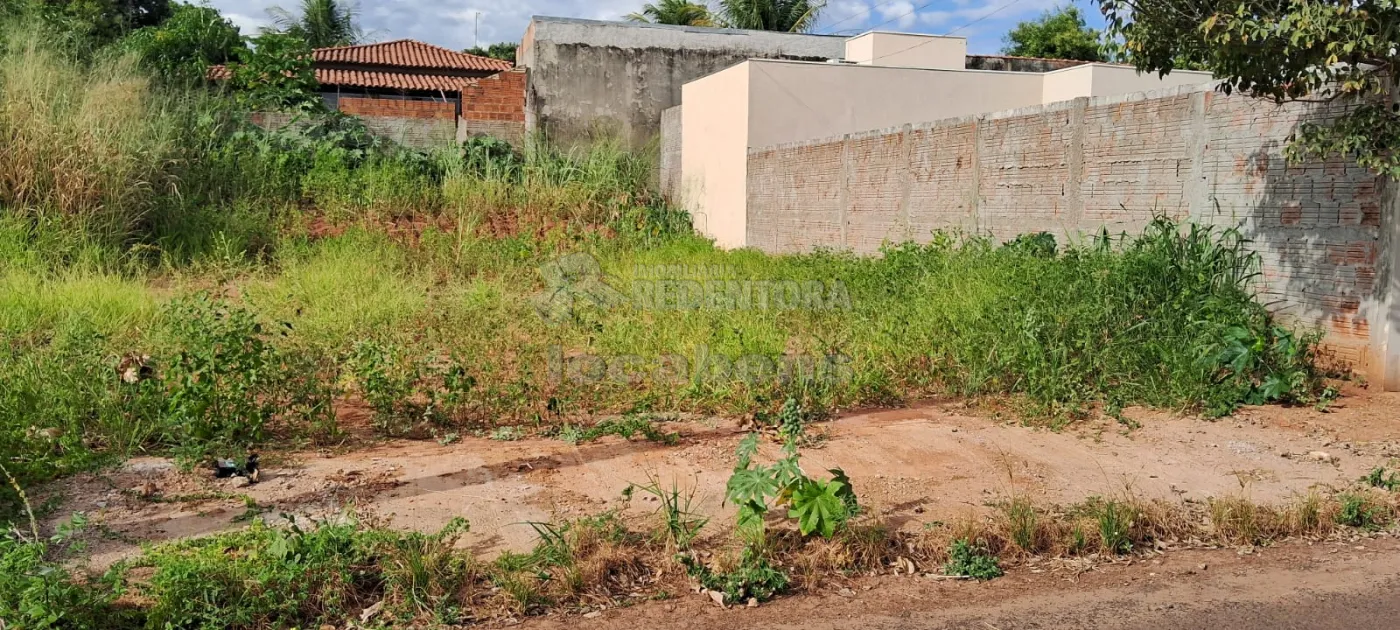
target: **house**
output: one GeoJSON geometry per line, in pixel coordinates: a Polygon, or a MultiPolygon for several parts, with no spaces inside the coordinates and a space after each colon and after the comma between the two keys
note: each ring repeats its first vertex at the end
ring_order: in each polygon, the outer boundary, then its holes
{"type": "MultiPolygon", "coordinates": [[[[476,135],[488,135],[519,142],[524,136],[525,73],[506,61],[463,53],[414,40],[407,39],[376,43],[313,50],[313,69],[327,108],[360,117],[373,132],[409,146],[426,147],[459,142],[476,135]]],[[[227,76],[221,67],[210,70],[213,77],[227,76]]],[[[266,114],[262,120],[276,122],[280,117],[266,114]]]]}

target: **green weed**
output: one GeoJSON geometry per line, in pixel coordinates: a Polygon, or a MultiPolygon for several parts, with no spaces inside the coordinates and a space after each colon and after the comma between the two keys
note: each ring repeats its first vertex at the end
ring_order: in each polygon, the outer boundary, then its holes
{"type": "Polygon", "coordinates": [[[1387,476],[1387,469],[1383,466],[1377,466],[1368,473],[1362,480],[1366,485],[1374,488],[1378,488],[1393,491],[1400,489],[1400,471],[1391,471],[1387,476]]]}
{"type": "Polygon", "coordinates": [[[959,539],[954,541],[948,551],[949,559],[943,570],[946,575],[970,577],[977,580],[989,580],[1001,577],[1003,573],[995,556],[991,554],[983,547],[974,545],[966,539],[959,539]]]}
{"type": "Polygon", "coordinates": [[[722,593],[726,604],[745,603],[751,598],[761,602],[768,601],[788,588],[791,580],[786,573],[771,564],[767,558],[753,548],[746,545],[736,566],[729,570],[717,572],[688,554],[678,556],[687,569],[690,576],[706,589],[722,593]]]}
{"type": "Polygon", "coordinates": [[[1388,520],[1387,512],[1383,506],[1378,505],[1365,495],[1358,493],[1348,493],[1340,496],[1340,508],[1336,515],[1336,521],[1340,524],[1370,531],[1382,529],[1388,520]]]}

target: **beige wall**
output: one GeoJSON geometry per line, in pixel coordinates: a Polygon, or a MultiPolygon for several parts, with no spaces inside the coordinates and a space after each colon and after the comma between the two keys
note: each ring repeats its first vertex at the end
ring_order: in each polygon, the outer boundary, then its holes
{"type": "Polygon", "coordinates": [[[1066,101],[1076,98],[1089,96],[1093,91],[1093,65],[1085,65],[1051,72],[1044,74],[1043,99],[1044,104],[1066,101]]]}
{"type": "Polygon", "coordinates": [[[1212,73],[1195,71],[1175,71],[1159,78],[1155,73],[1138,73],[1135,68],[1118,65],[1095,63],[1045,73],[1043,103],[1047,104],[1083,97],[1111,96],[1205,83],[1212,81],[1212,73]]]}
{"type": "Polygon", "coordinates": [[[750,60],[751,75],[749,147],[761,147],[901,125],[1041,104],[1042,82],[1040,74],[960,70],[938,70],[760,60],[750,60]]]}
{"type": "Polygon", "coordinates": [[[963,70],[966,66],[967,47],[965,38],[930,35],[873,31],[849,39],[846,43],[846,60],[857,64],[915,68],[963,70]]]}
{"type": "MultiPolygon", "coordinates": [[[[1117,95],[1209,81],[1208,73],[1176,72],[1161,80],[1153,75],[1139,75],[1131,68],[1098,64],[1045,73],[950,70],[769,60],[750,60],[682,86],[681,197],[692,215],[695,228],[724,247],[748,246],[748,150],[919,123],[986,114],[1084,97],[1117,95]]],[[[878,37],[871,42],[878,55],[878,37]]]]}
{"type": "Polygon", "coordinates": [[[751,62],[746,62],[685,84],[682,88],[681,126],[682,130],[680,197],[692,215],[693,225],[697,231],[714,239],[722,247],[744,247],[746,231],[746,169],[748,148],[751,62]]]}
{"type": "Polygon", "coordinates": [[[1210,82],[1213,78],[1211,72],[1189,71],[1178,70],[1160,77],[1155,73],[1138,73],[1134,67],[1104,64],[1092,64],[1093,82],[1092,97],[1111,96],[1205,83],[1210,82]]]}

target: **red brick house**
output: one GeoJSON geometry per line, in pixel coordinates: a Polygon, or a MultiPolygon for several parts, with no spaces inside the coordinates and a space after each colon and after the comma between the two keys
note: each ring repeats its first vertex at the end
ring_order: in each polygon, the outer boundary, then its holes
{"type": "MultiPolygon", "coordinates": [[[[506,61],[466,54],[411,39],[313,50],[313,69],[328,108],[361,117],[370,129],[408,145],[423,146],[463,140],[474,135],[490,135],[518,142],[524,135],[525,73],[506,61]]],[[[210,75],[220,76],[222,68],[214,68],[210,75]]]]}

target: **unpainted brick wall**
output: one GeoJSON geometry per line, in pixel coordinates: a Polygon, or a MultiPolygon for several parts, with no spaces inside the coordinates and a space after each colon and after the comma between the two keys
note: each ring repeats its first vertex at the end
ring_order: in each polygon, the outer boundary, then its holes
{"type": "Polygon", "coordinates": [[[458,140],[463,141],[472,136],[488,135],[519,144],[525,139],[525,104],[526,72],[521,68],[485,77],[463,92],[462,115],[458,125],[458,140]]]}
{"type": "Polygon", "coordinates": [[[340,111],[346,114],[365,117],[405,118],[431,120],[453,120],[456,115],[456,103],[451,101],[435,101],[364,97],[349,97],[343,96],[338,99],[340,111]]]}
{"type": "Polygon", "coordinates": [[[1383,180],[1345,159],[1289,165],[1281,153],[1299,122],[1336,115],[1324,105],[1295,103],[1280,105],[1195,87],[1163,92],[1077,101],[749,151],[747,245],[775,253],[830,247],[873,253],[886,241],[929,241],[935,230],[959,230],[1008,239],[1022,233],[1053,232],[1061,240],[1082,239],[1106,229],[1112,234],[1137,234],[1156,214],[1241,230],[1262,257],[1261,299],[1294,320],[1322,329],[1334,357],[1367,372],[1383,361],[1372,334],[1372,322],[1391,316],[1377,279],[1386,256],[1382,243],[1383,180]]]}

